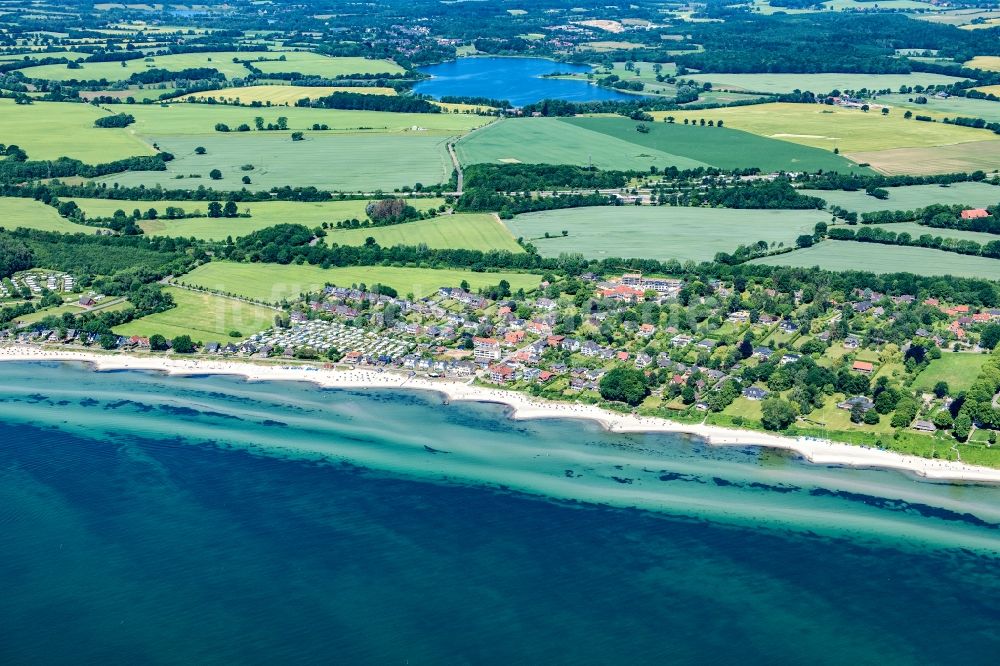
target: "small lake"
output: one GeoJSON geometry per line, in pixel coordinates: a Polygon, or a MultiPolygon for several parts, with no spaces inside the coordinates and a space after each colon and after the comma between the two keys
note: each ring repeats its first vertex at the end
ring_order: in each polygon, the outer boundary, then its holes
{"type": "Polygon", "coordinates": [[[509,100],[516,107],[546,99],[557,99],[576,102],[635,99],[635,95],[605,89],[583,81],[542,78],[546,74],[561,72],[585,73],[593,70],[590,66],[564,63],[542,58],[496,57],[466,57],[445,63],[417,68],[421,72],[431,75],[432,79],[416,83],[414,92],[437,98],[448,96],[484,97],[509,100]]]}

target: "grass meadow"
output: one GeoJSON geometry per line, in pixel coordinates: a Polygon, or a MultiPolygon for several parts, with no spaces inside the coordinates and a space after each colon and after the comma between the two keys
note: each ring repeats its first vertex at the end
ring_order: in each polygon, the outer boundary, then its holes
{"type": "Polygon", "coordinates": [[[326,244],[363,245],[367,237],[372,237],[383,247],[398,245],[424,245],[436,249],[447,249],[456,248],[486,251],[495,250],[505,250],[516,253],[523,251],[509,231],[492,214],[453,214],[430,219],[389,226],[364,229],[330,231],[325,239],[326,244]]]}
{"type": "Polygon", "coordinates": [[[12,99],[0,99],[0,143],[18,145],[28,153],[29,159],[42,160],[67,156],[90,163],[106,162],[138,155],[150,155],[155,152],[150,145],[142,141],[126,129],[94,128],[94,120],[107,114],[94,106],[79,103],[37,102],[30,105],[16,105],[12,99]]]}
{"type": "Polygon", "coordinates": [[[949,239],[968,240],[983,244],[996,240],[1000,240],[1000,236],[989,233],[949,229],[935,228],[914,223],[892,223],[871,225],[872,227],[897,233],[908,233],[914,238],[924,235],[949,239]]]}
{"type": "Polygon", "coordinates": [[[16,197],[0,197],[0,227],[11,230],[21,227],[36,230],[63,233],[78,233],[93,234],[97,232],[95,228],[70,222],[58,215],[56,209],[33,199],[16,197]]]}
{"type": "Polygon", "coordinates": [[[915,379],[912,387],[916,390],[930,392],[938,381],[947,382],[951,395],[956,395],[960,392],[968,390],[975,381],[984,362],[988,359],[988,355],[972,353],[952,353],[944,352],[940,359],[931,360],[926,368],[915,379]]]}
{"type": "Polygon", "coordinates": [[[888,199],[882,200],[869,196],[862,191],[818,190],[804,189],[800,190],[801,194],[819,197],[825,200],[829,206],[835,205],[848,210],[860,213],[887,210],[911,210],[935,204],[964,205],[975,207],[983,207],[993,205],[1000,201],[1000,187],[983,182],[952,183],[948,186],[934,185],[921,185],[885,188],[889,195],[888,199]]]}
{"type": "Polygon", "coordinates": [[[354,74],[368,75],[379,74],[397,74],[405,71],[402,67],[388,60],[357,57],[330,57],[307,51],[292,51],[279,54],[274,53],[266,54],[271,60],[264,62],[253,62],[254,66],[266,73],[278,73],[297,72],[307,76],[327,78],[345,77],[354,74]],[[280,55],[286,56],[285,62],[272,59],[280,55]]]}
{"type": "Polygon", "coordinates": [[[162,334],[168,339],[182,335],[190,335],[193,340],[204,342],[223,342],[245,338],[273,325],[274,310],[256,305],[214,295],[200,293],[168,286],[165,290],[173,297],[176,307],[129,322],[116,328],[114,332],[120,335],[148,337],[155,334],[162,334]],[[239,332],[239,337],[231,337],[230,332],[239,332]]]}
{"type": "Polygon", "coordinates": [[[1000,260],[965,255],[933,249],[884,245],[846,241],[832,241],[828,240],[809,248],[755,260],[754,263],[824,269],[834,271],[862,271],[878,273],[909,273],[928,276],[950,276],[1000,280],[1000,260]]]}
{"type": "Polygon", "coordinates": [[[557,256],[563,253],[578,253],[590,258],[646,258],[664,261],[669,259],[703,261],[712,260],[718,251],[731,252],[740,244],[764,240],[792,245],[798,235],[812,232],[816,222],[828,220],[829,215],[821,211],[745,210],[675,207],[594,207],[567,209],[524,214],[506,222],[513,235],[531,242],[543,256],[557,256]],[[566,237],[561,236],[563,230],[570,232],[566,237]]]}
{"type": "Polygon", "coordinates": [[[519,287],[528,290],[538,287],[540,276],[531,274],[496,272],[485,273],[457,270],[379,266],[342,267],[326,269],[309,265],[249,264],[215,261],[201,266],[178,279],[185,283],[223,292],[233,293],[264,302],[279,302],[283,299],[297,296],[301,293],[319,291],[328,283],[341,286],[364,283],[368,285],[379,283],[394,288],[403,296],[411,292],[418,299],[431,294],[443,286],[458,286],[465,279],[473,290],[497,284],[504,278],[515,292],[519,287]]]}
{"type": "Polygon", "coordinates": [[[910,109],[914,114],[929,115],[941,118],[967,117],[982,118],[989,122],[1000,122],[1000,102],[980,99],[952,96],[944,100],[930,95],[924,105],[908,101],[916,96],[912,94],[881,95],[877,100],[878,103],[892,105],[894,113],[901,114],[910,109]]]}
{"type": "Polygon", "coordinates": [[[636,121],[614,117],[578,117],[574,118],[528,118],[501,121],[471,134],[457,143],[456,150],[462,163],[498,163],[511,162],[592,165],[605,169],[647,169],[651,166],[689,168],[704,166],[731,168],[756,166],[766,170],[849,170],[854,167],[849,161],[830,152],[766,138],[727,128],[695,127],[663,123],[645,123],[649,133],[638,133],[636,121]]]}
{"type": "Polygon", "coordinates": [[[995,135],[984,130],[904,119],[901,111],[884,116],[878,111],[864,112],[860,110],[814,104],[772,103],[768,104],[696,111],[654,112],[654,117],[674,116],[678,121],[707,119],[723,120],[726,127],[747,131],[761,136],[828,150],[838,149],[843,153],[882,150],[894,148],[936,146],[992,139],[995,135]]]}

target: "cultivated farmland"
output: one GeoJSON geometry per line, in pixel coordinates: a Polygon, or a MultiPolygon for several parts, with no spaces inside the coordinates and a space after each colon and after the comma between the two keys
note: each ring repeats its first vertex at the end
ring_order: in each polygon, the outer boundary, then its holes
{"type": "MultiPolygon", "coordinates": [[[[158,56],[150,56],[143,59],[124,61],[124,66],[118,62],[103,62],[81,63],[80,68],[72,69],[63,64],[44,65],[22,69],[25,77],[57,81],[80,80],[103,80],[112,81],[127,80],[132,74],[153,69],[164,69],[170,71],[179,71],[191,68],[211,68],[225,74],[227,78],[242,77],[249,74],[249,70],[239,62],[233,62],[234,58],[242,60],[257,56],[257,53],[223,52],[209,52],[205,53],[188,53],[158,56]]],[[[281,54],[269,54],[276,58],[281,54]]]]}
{"type": "Polygon", "coordinates": [[[193,340],[205,342],[242,339],[272,326],[275,310],[233,299],[168,286],[165,290],[173,297],[177,307],[129,322],[114,329],[119,335],[148,337],[158,333],[169,339],[181,335],[190,335],[193,340]],[[237,332],[239,336],[230,336],[230,332],[237,332]]]}
{"type": "Polygon", "coordinates": [[[762,136],[829,150],[836,148],[845,153],[907,147],[935,146],[992,139],[996,136],[985,130],[905,119],[902,112],[897,110],[885,116],[876,110],[865,112],[861,110],[814,104],[772,103],[768,104],[696,111],[656,112],[652,114],[660,121],[667,116],[675,116],[676,121],[723,120],[726,127],[743,130],[762,136]]]}
{"type": "Polygon", "coordinates": [[[514,235],[534,244],[542,256],[557,256],[563,253],[578,253],[590,258],[612,257],[709,261],[719,252],[732,252],[740,244],[748,244],[761,240],[791,246],[799,235],[812,232],[816,222],[828,220],[829,215],[821,211],[743,210],[676,207],[593,207],[558,210],[520,215],[505,223],[514,235]],[[561,236],[564,230],[569,232],[567,236],[561,236]]]}
{"type": "Polygon", "coordinates": [[[159,145],[177,156],[164,171],[130,172],[108,176],[102,181],[129,186],[161,186],[165,188],[195,188],[201,184],[226,191],[248,187],[263,189],[291,184],[343,191],[391,190],[417,183],[430,184],[446,182],[450,177],[453,167],[446,148],[447,138],[416,133],[408,134],[341,135],[329,133],[307,133],[304,141],[292,141],[284,132],[233,133],[210,136],[178,136],[157,138],[159,145]],[[211,169],[219,169],[222,175],[220,180],[209,180],[211,169]],[[195,148],[206,147],[207,155],[196,155],[195,148]],[[252,185],[242,183],[243,176],[251,178],[252,185]],[[254,168],[244,171],[246,165],[254,168]]]}
{"type": "Polygon", "coordinates": [[[579,117],[575,118],[532,118],[502,121],[474,133],[458,142],[456,149],[462,163],[498,163],[511,162],[592,165],[602,168],[648,170],[650,166],[688,168],[707,166],[730,168],[756,166],[766,170],[850,170],[854,167],[848,160],[826,151],[761,137],[741,131],[715,127],[695,127],[663,123],[645,123],[646,133],[638,132],[636,121],[613,117],[579,117]]]}
{"type": "Polygon", "coordinates": [[[88,104],[51,102],[36,102],[30,105],[18,105],[9,99],[0,99],[0,143],[18,145],[28,153],[29,159],[42,160],[68,156],[91,164],[111,161],[139,155],[150,155],[155,152],[152,147],[134,136],[128,129],[96,128],[93,121],[108,114],[88,104]]]}
{"type": "Polygon", "coordinates": [[[1000,102],[963,97],[953,96],[944,99],[938,98],[932,95],[926,96],[927,102],[923,104],[908,101],[915,95],[894,94],[877,97],[877,103],[892,105],[894,114],[898,106],[900,115],[908,109],[915,114],[928,115],[940,118],[970,117],[983,119],[989,122],[1000,122],[1000,102]]]}
{"type": "Polygon", "coordinates": [[[523,251],[508,231],[492,214],[455,214],[390,226],[351,230],[334,230],[329,232],[325,240],[327,244],[362,245],[368,237],[373,237],[381,246],[408,245],[426,245],[431,248],[451,249],[458,248],[486,251],[495,250],[505,250],[517,253],[523,251]]]}
{"type": "Polygon", "coordinates": [[[238,100],[240,104],[247,105],[256,102],[266,105],[285,105],[294,106],[300,99],[315,99],[338,92],[344,92],[379,95],[396,95],[395,89],[386,87],[337,87],[333,86],[315,87],[284,85],[260,85],[209,90],[179,96],[176,101],[185,101],[192,97],[199,101],[214,98],[218,100],[238,100]]]}
{"type": "Polygon", "coordinates": [[[343,286],[362,283],[369,285],[380,283],[394,288],[402,295],[413,293],[418,299],[433,293],[442,286],[457,286],[465,279],[473,289],[499,284],[500,279],[507,280],[514,291],[523,288],[527,290],[537,288],[541,277],[531,274],[496,272],[483,273],[470,271],[378,266],[363,266],[325,269],[309,265],[247,264],[214,261],[201,266],[179,278],[183,282],[213,290],[234,293],[265,302],[277,302],[304,292],[318,291],[327,283],[343,286]]]}
{"type": "Polygon", "coordinates": [[[977,56],[965,63],[966,67],[991,71],[996,71],[1000,72],[1000,56],[977,56]]]}
{"type": "Polygon", "coordinates": [[[871,90],[891,89],[896,91],[902,84],[907,86],[948,84],[963,80],[957,77],[922,72],[909,74],[865,74],[843,73],[708,73],[688,74],[683,77],[701,82],[711,82],[714,88],[741,91],[769,93],[789,93],[796,89],[811,91],[818,94],[824,94],[834,90],[858,90],[864,88],[871,90]]]}
{"type": "Polygon", "coordinates": [[[353,74],[366,75],[389,74],[398,74],[404,72],[403,68],[391,61],[358,57],[330,57],[307,51],[296,51],[277,54],[264,54],[270,59],[263,62],[252,61],[253,66],[266,73],[277,73],[296,72],[306,76],[325,78],[348,77],[353,74]],[[276,60],[280,56],[284,56],[286,60],[276,60]]]}
{"type": "Polygon", "coordinates": [[[848,156],[859,163],[867,163],[874,169],[889,175],[909,174],[914,175],[928,175],[981,170],[989,172],[1000,169],[1000,143],[994,140],[986,140],[953,145],[917,148],[901,148],[869,152],[855,152],[848,156]]]}
{"type": "MultiPolygon", "coordinates": [[[[250,213],[250,218],[211,218],[167,219],[145,220],[139,223],[146,234],[156,236],[192,237],[209,240],[224,240],[227,236],[238,237],[271,226],[284,223],[302,224],[311,228],[326,223],[335,224],[340,221],[353,219],[366,220],[365,208],[369,200],[355,200],[320,202],[272,201],[237,203],[240,213],[250,213]]],[[[130,214],[135,208],[144,212],[154,207],[161,217],[168,206],[180,208],[188,214],[206,214],[208,201],[142,201],[72,198],[89,217],[111,217],[118,209],[130,214]]],[[[437,198],[410,199],[408,203],[421,212],[439,207],[445,201],[437,198]]]]}
{"type": "Polygon", "coordinates": [[[934,204],[965,205],[972,207],[986,207],[1000,202],[1000,187],[983,182],[952,183],[948,186],[934,185],[923,185],[883,188],[889,193],[889,197],[883,200],[870,196],[861,191],[822,190],[800,189],[801,194],[823,198],[829,206],[838,206],[846,210],[862,213],[889,210],[913,210],[934,204]]]}
{"type": "Polygon", "coordinates": [[[806,249],[755,260],[754,263],[803,267],[809,268],[817,266],[821,269],[836,271],[863,271],[879,273],[905,272],[930,276],[953,276],[1000,280],[1000,260],[958,254],[939,250],[844,241],[832,241],[828,240],[806,249]]]}

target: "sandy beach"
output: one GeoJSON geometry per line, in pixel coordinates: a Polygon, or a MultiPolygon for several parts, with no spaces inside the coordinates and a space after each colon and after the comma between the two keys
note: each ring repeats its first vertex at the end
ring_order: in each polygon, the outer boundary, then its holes
{"type": "Polygon", "coordinates": [[[609,431],[623,433],[680,433],[699,437],[715,446],[756,446],[793,451],[814,464],[899,470],[929,480],[955,482],[1000,483],[1000,470],[964,464],[959,462],[935,460],[813,438],[786,436],[700,424],[684,424],[661,418],[616,413],[596,406],[543,400],[519,392],[478,386],[456,380],[424,378],[397,371],[366,369],[340,370],[301,365],[266,364],[225,359],[213,360],[190,358],[139,356],[113,353],[50,350],[19,345],[0,347],[0,361],[45,361],[90,363],[97,371],[130,370],[160,371],[173,375],[220,374],[239,375],[250,381],[308,381],[325,388],[377,388],[436,391],[445,395],[449,401],[470,401],[500,403],[510,407],[512,419],[572,418],[596,421],[609,431]]]}

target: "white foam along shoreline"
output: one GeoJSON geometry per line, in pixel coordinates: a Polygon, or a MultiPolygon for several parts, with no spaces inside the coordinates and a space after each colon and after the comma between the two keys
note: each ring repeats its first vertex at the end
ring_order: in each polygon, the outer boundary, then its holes
{"type": "Polygon", "coordinates": [[[449,401],[472,401],[504,404],[511,408],[511,418],[518,420],[553,418],[594,420],[609,431],[619,433],[675,433],[696,436],[715,446],[755,446],[794,451],[812,463],[861,468],[894,469],[933,481],[1000,484],[1000,470],[951,461],[933,460],[894,452],[806,437],[796,438],[767,433],[699,424],[685,424],[662,418],[617,413],[597,406],[538,399],[520,392],[479,386],[454,380],[425,378],[398,372],[367,369],[340,370],[303,365],[283,365],[242,361],[129,355],[125,354],[53,350],[17,345],[0,347],[0,361],[29,361],[82,362],[90,364],[98,371],[129,370],[158,371],[173,375],[211,374],[241,376],[250,381],[307,381],[326,388],[371,388],[436,391],[447,396],[449,401]]]}

